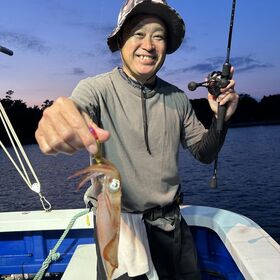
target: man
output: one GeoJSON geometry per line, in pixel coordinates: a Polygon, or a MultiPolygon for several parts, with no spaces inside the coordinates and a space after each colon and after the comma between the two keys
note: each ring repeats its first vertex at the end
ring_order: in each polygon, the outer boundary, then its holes
{"type": "MultiPolygon", "coordinates": [[[[228,86],[222,89],[218,98],[208,95],[209,103],[215,115],[210,129],[206,130],[196,117],[189,101],[183,91],[159,78],[156,74],[164,63],[166,54],[172,53],[178,49],[184,37],[185,25],[179,14],[162,0],[128,0],[122,8],[119,17],[117,26],[108,39],[108,44],[111,51],[121,50],[122,67],[117,67],[108,73],[82,80],[74,90],[70,99],[63,97],[57,99],[52,106],[45,110],[36,132],[36,138],[42,151],[47,154],[55,154],[61,152],[71,154],[84,147],[92,154],[96,153],[96,143],[89,130],[89,126],[94,127],[99,139],[103,144],[103,154],[117,166],[122,177],[122,212],[134,217],[139,214],[143,217],[148,237],[151,256],[158,278],[153,279],[200,279],[196,253],[189,228],[180,215],[178,204],[180,196],[180,184],[177,161],[180,144],[202,162],[209,163],[213,161],[222,145],[226,132],[226,126],[220,134],[216,130],[216,119],[218,103],[227,107],[225,122],[229,119],[236,109],[239,96],[233,91],[235,80],[230,80],[228,86]]],[[[138,276],[128,271],[117,279],[152,279],[144,270],[138,276]]],[[[98,261],[98,279],[105,279],[102,264],[98,261]]]]}

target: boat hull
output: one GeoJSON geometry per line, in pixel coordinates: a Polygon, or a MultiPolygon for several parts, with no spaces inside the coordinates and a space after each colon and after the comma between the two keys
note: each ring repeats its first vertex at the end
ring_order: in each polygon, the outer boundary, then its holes
{"type": "MultiPolygon", "coordinates": [[[[280,274],[280,246],[269,235],[250,219],[241,215],[220,209],[197,206],[186,206],[181,209],[182,215],[190,226],[197,249],[203,280],[225,279],[232,280],[277,280],[280,274]]],[[[71,210],[54,210],[50,212],[41,211],[0,213],[0,275],[21,274],[36,274],[49,253],[54,247],[72,218],[84,209],[73,209],[71,210]]],[[[81,274],[86,271],[92,275],[94,280],[95,267],[92,259],[80,258],[78,249],[93,250],[88,244],[94,244],[92,218],[92,212],[78,219],[57,250],[61,257],[49,266],[47,272],[71,275],[69,271],[73,270],[81,274]]],[[[75,279],[68,277],[64,280],[75,279]]]]}

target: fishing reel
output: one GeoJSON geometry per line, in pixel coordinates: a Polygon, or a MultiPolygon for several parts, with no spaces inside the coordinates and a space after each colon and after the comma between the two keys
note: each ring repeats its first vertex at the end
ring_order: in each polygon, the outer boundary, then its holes
{"type": "Polygon", "coordinates": [[[223,66],[223,70],[221,71],[214,71],[210,74],[208,76],[208,86],[207,86],[209,93],[213,95],[215,97],[217,97],[222,93],[220,92],[221,88],[225,88],[229,83],[230,75],[230,70],[231,66],[229,63],[225,63],[223,66]]]}
{"type": "MultiPolygon", "coordinates": [[[[230,68],[231,70],[231,64],[227,61],[223,64],[222,71],[214,71],[208,75],[207,80],[204,82],[199,83],[193,82],[193,81],[188,84],[188,88],[191,92],[195,90],[199,87],[205,87],[207,88],[209,93],[215,97],[217,98],[221,93],[221,89],[226,87],[230,82],[229,81],[231,77],[230,68]]],[[[223,125],[226,112],[226,108],[223,104],[222,106],[218,104],[217,131],[220,131],[219,132],[223,129],[223,125]]]]}
{"type": "Polygon", "coordinates": [[[211,72],[207,77],[207,81],[199,83],[193,82],[193,81],[188,84],[188,88],[191,92],[195,90],[199,87],[205,87],[208,89],[209,93],[213,95],[214,97],[218,97],[221,93],[220,90],[225,87],[229,84],[229,80],[231,76],[230,71],[231,65],[229,62],[225,62],[223,66],[222,71],[215,71],[211,72]]]}

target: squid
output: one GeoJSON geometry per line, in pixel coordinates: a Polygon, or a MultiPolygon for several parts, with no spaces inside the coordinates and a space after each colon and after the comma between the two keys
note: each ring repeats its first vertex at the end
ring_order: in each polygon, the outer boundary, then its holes
{"type": "Polygon", "coordinates": [[[108,280],[111,280],[115,269],[118,268],[118,252],[121,214],[121,177],[118,170],[113,163],[102,157],[101,149],[101,145],[94,131],[90,129],[90,130],[95,137],[98,148],[98,152],[94,155],[95,163],[73,174],[70,178],[81,176],[83,177],[77,187],[78,191],[89,180],[93,179],[94,185],[94,195],[97,199],[96,221],[97,233],[97,241],[99,245],[104,268],[108,280]]]}

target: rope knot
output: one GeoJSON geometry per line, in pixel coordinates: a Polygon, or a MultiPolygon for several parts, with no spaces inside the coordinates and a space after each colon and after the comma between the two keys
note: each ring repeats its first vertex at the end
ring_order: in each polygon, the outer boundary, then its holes
{"type": "Polygon", "coordinates": [[[54,251],[53,253],[51,249],[51,261],[54,262],[58,261],[60,257],[60,253],[58,252],[55,253],[54,251]]]}

